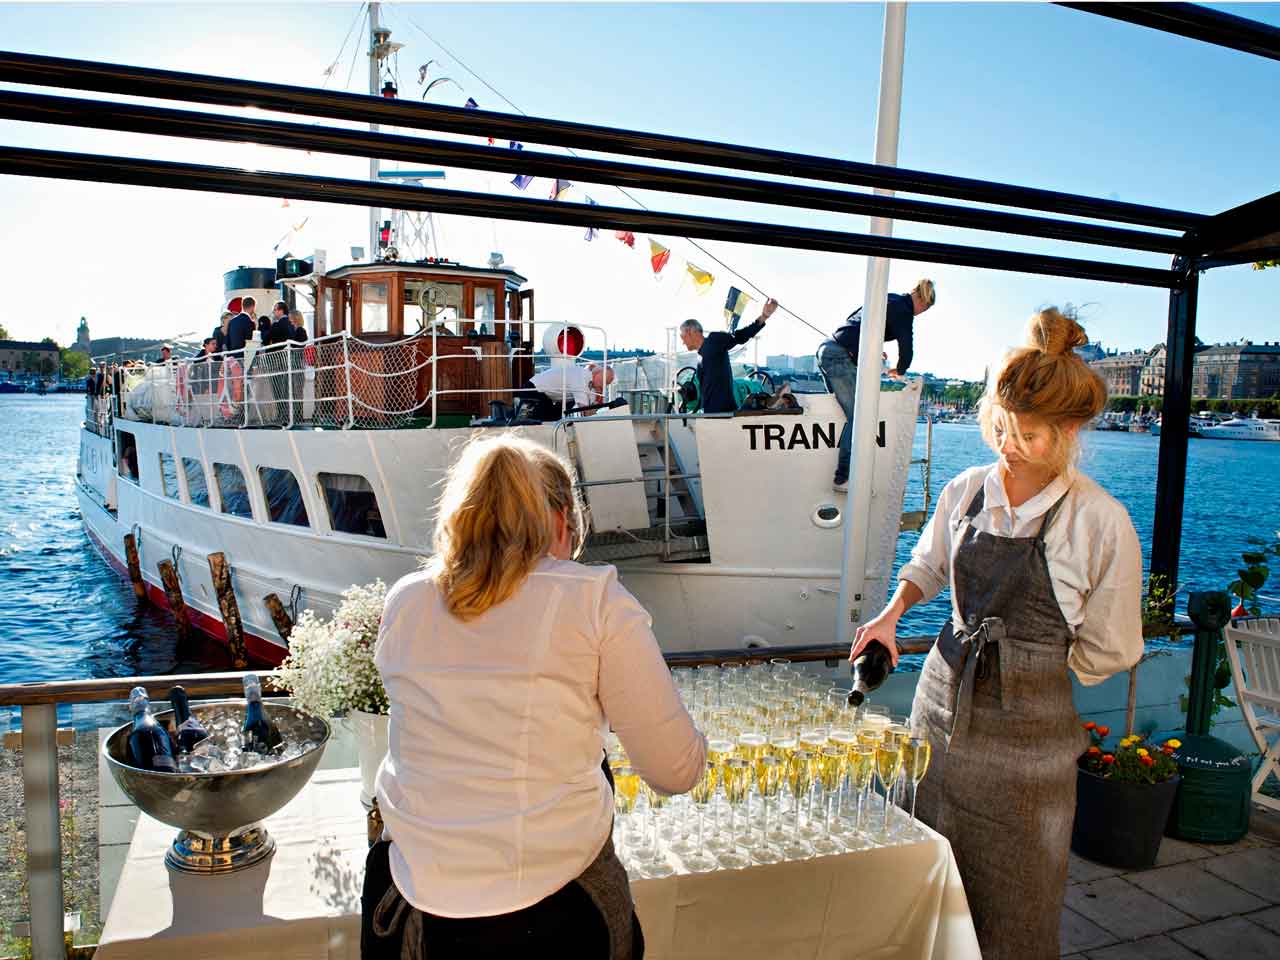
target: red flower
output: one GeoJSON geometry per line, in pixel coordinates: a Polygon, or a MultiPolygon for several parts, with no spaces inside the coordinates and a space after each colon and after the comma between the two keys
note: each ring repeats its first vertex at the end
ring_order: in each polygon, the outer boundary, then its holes
{"type": "Polygon", "coordinates": [[[1146,767],[1150,767],[1154,765],[1154,758],[1148,755],[1149,756],[1143,756],[1139,758],[1140,762],[1146,767]]]}
{"type": "Polygon", "coordinates": [[[1176,749],[1167,744],[1161,748],[1162,751],[1165,755],[1172,756],[1176,749]]]}
{"type": "Polygon", "coordinates": [[[1114,755],[1107,753],[1102,758],[1102,763],[1109,765],[1114,764],[1115,760],[1114,755]]]}
{"type": "Polygon", "coordinates": [[[1096,731],[1100,737],[1104,737],[1108,736],[1110,731],[1109,727],[1105,726],[1097,726],[1096,731]]]}
{"type": "Polygon", "coordinates": [[[1090,746],[1087,751],[1088,754],[1095,756],[1101,754],[1100,748],[1096,746],[1090,746]]]}
{"type": "Polygon", "coordinates": [[[1097,725],[1092,720],[1083,724],[1084,729],[1091,731],[1095,729],[1097,725]]]}

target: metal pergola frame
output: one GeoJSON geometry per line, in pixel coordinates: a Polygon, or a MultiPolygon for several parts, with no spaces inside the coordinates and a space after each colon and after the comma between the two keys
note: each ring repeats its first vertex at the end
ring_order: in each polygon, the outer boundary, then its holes
{"type": "MultiPolygon", "coordinates": [[[[376,156],[510,173],[573,177],[598,183],[804,209],[878,216],[1172,256],[1170,269],[760,222],[367,182],[87,154],[0,147],[0,173],[403,208],[545,223],[611,228],[1168,288],[1167,360],[1151,573],[1177,582],[1187,450],[1198,277],[1204,269],[1280,256],[1280,192],[1212,216],[997,182],[631,130],[172,71],[0,51],[0,81],[276,112],[590,150],[653,161],[746,171],[781,179],[747,178],[660,165],[580,158],[341,128],[124,103],[7,91],[0,97],[0,118],[229,142],[252,142],[352,156],[376,156]],[[1034,211],[1035,215],[892,197],[790,182],[797,179],[882,189],[1034,211]]],[[[1280,60],[1280,29],[1190,4],[1066,3],[1071,7],[1280,60]]]]}

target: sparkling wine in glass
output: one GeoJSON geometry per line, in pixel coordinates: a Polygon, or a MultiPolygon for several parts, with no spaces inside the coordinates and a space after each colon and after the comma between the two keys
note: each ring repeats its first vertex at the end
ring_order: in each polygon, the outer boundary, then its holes
{"type": "Polygon", "coordinates": [[[910,738],[903,749],[905,773],[912,783],[911,806],[910,810],[912,827],[918,830],[918,822],[915,816],[916,801],[919,785],[928,770],[931,757],[931,748],[930,741],[925,738],[910,738]]]}
{"type": "Polygon", "coordinates": [[[739,757],[733,757],[726,761],[722,769],[722,776],[725,793],[730,810],[729,846],[718,857],[721,866],[730,869],[740,869],[750,865],[751,859],[739,849],[738,815],[749,793],[751,766],[747,761],[739,757]]]}
{"type": "Polygon", "coordinates": [[[881,836],[888,838],[890,813],[892,806],[892,789],[902,768],[902,751],[895,738],[885,737],[876,748],[875,757],[876,774],[881,783],[884,793],[884,813],[881,832],[881,836]]]}

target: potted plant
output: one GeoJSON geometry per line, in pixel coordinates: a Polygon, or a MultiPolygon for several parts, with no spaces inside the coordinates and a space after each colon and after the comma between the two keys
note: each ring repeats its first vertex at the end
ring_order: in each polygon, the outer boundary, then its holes
{"type": "Polygon", "coordinates": [[[1090,722],[1083,724],[1092,742],[1078,762],[1076,813],[1070,849],[1095,862],[1126,869],[1144,869],[1154,864],[1180,779],[1172,755],[1182,743],[1172,738],[1157,746],[1136,733],[1122,738],[1114,751],[1105,748],[1109,728],[1090,722]]]}
{"type": "Polygon", "coordinates": [[[325,621],[308,608],[291,632],[289,654],[280,666],[275,686],[290,694],[301,708],[322,717],[346,716],[354,731],[362,779],[361,801],[368,809],[373,803],[373,778],[387,749],[388,699],[373,658],[387,586],[380,580],[365,586],[353,586],[344,592],[332,619],[325,621]]]}

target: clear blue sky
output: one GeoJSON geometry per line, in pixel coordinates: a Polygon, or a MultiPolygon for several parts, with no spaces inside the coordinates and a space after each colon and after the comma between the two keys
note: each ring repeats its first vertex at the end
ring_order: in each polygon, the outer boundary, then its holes
{"type": "MultiPolygon", "coordinates": [[[[1212,213],[1280,189],[1280,125],[1275,122],[1280,63],[1044,4],[911,4],[909,8],[900,165],[1212,213]]],[[[434,57],[466,90],[450,90],[443,103],[474,97],[486,108],[505,109],[495,96],[419,33],[422,26],[492,85],[531,114],[867,160],[872,156],[883,10],[879,4],[505,4],[433,5],[384,4],[384,18],[407,48],[399,55],[402,96],[418,97],[417,66],[434,57]]],[[[95,335],[163,336],[213,326],[223,271],[240,263],[271,263],[271,246],[300,214],[314,218],[294,252],[342,249],[365,241],[362,213],[337,207],[282,208],[279,201],[0,177],[0,209],[6,210],[0,257],[22,291],[0,307],[0,319],[16,337],[70,339],[79,315],[88,315],[95,335]]],[[[0,5],[0,48],[320,86],[360,6],[354,3],[296,5],[0,5]]],[[[689,314],[717,323],[728,276],[677,239],[672,243],[674,275],[689,258],[718,274],[714,293],[699,299],[678,278],[655,284],[642,260],[608,238],[584,244],[580,230],[472,223],[442,225],[450,254],[474,263],[498,248],[539,290],[539,309],[607,326],[613,343],[662,345],[663,328],[689,314]]],[[[916,369],[975,378],[1004,345],[1018,341],[1028,313],[1045,303],[1085,303],[1088,332],[1112,347],[1149,346],[1163,338],[1168,296],[1157,290],[902,262],[893,266],[890,289],[904,289],[924,273],[938,281],[939,305],[918,325],[916,369]]],[[[715,253],[819,327],[830,329],[862,298],[865,265],[862,259],[714,243],[715,253]]],[[[0,122],[0,142],[361,176],[360,161],[0,122]]],[[[1211,272],[1202,282],[1199,331],[1205,340],[1280,337],[1280,269],[1261,273],[1242,267],[1211,272]]],[[[897,236],[969,242],[1162,266],[1166,258],[898,222],[897,236]]],[[[644,194],[656,208],[866,230],[865,219],[644,194]]],[[[805,353],[817,345],[816,333],[781,318],[762,337],[762,352],[805,353]]],[[[1280,26],[1280,4],[1236,4],[1222,8],[1280,26]]],[[[599,203],[626,203],[609,187],[586,188],[599,203]]],[[[367,77],[361,52],[349,88],[363,90],[367,77]]],[[[350,43],[332,85],[344,86],[351,61],[350,43]]],[[[478,184],[504,191],[505,178],[487,178],[478,184]]]]}

